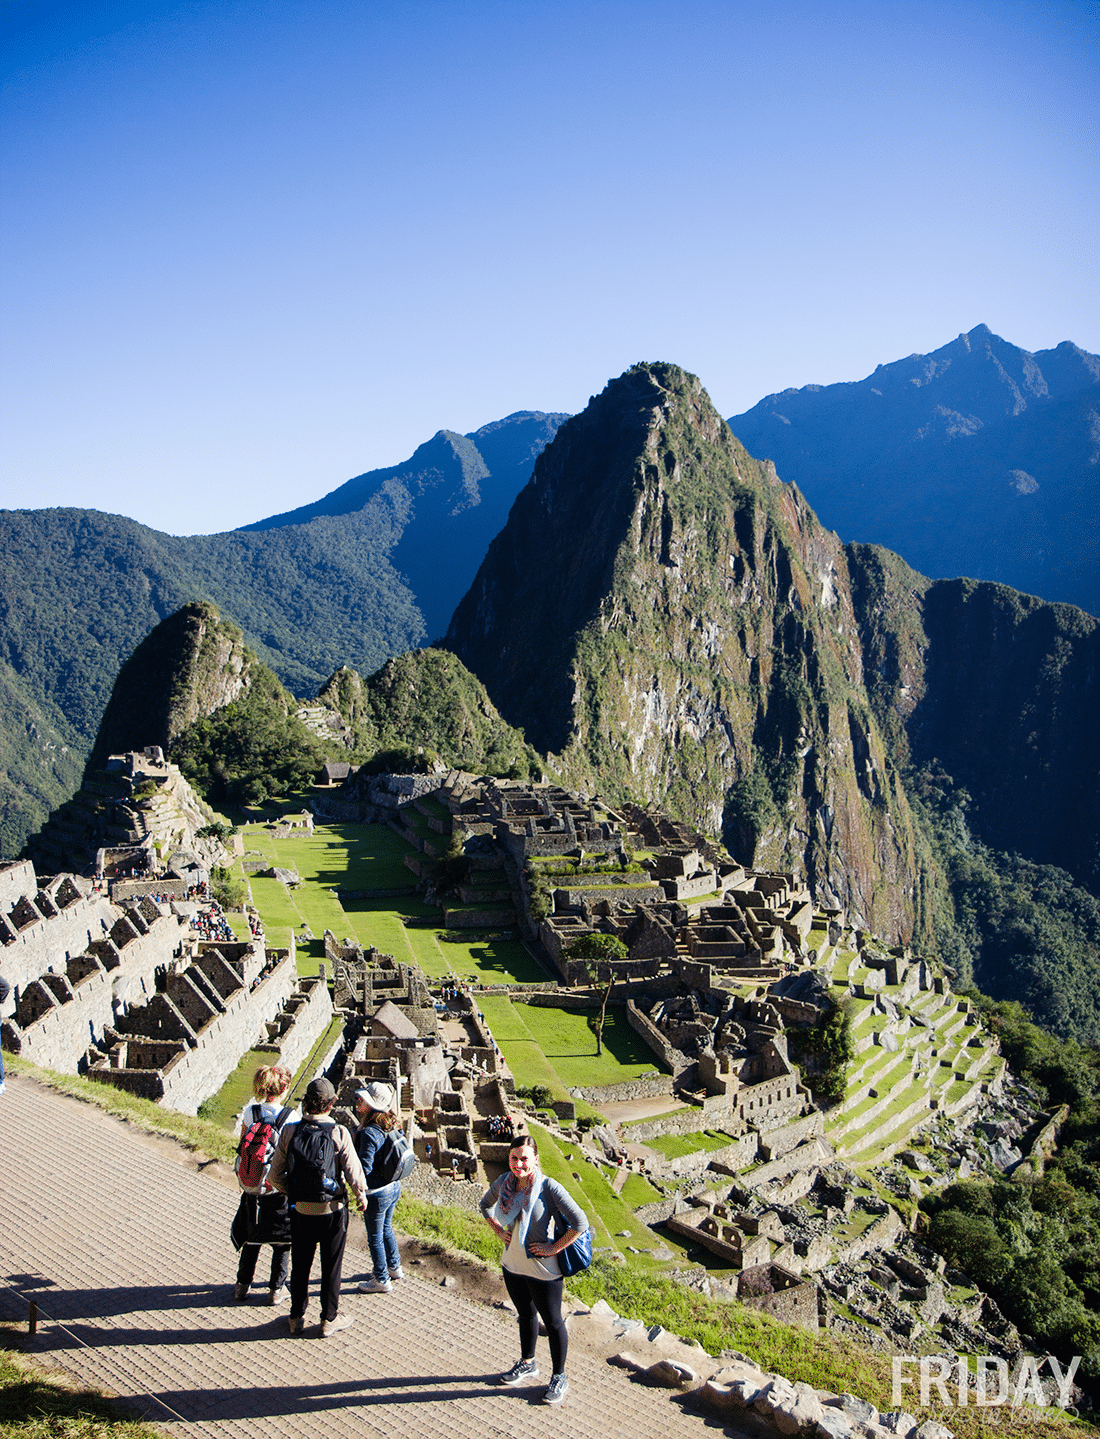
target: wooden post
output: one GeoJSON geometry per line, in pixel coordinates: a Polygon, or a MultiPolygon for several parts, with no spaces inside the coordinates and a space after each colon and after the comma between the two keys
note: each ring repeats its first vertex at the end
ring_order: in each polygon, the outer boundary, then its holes
{"type": "Polygon", "coordinates": [[[37,1331],[38,1309],[36,1301],[30,1300],[28,1307],[28,1326],[30,1335],[35,1335],[37,1331]]]}

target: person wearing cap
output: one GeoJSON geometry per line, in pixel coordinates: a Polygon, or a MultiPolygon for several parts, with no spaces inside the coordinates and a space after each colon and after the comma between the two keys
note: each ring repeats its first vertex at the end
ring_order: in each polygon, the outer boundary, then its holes
{"type": "Polygon", "coordinates": [[[292,1335],[301,1334],[307,1305],[310,1274],[315,1253],[320,1250],[322,1338],[345,1330],[355,1321],[351,1315],[339,1315],[342,1267],[348,1224],[346,1185],[351,1188],[361,1209],[367,1204],[366,1180],[348,1129],[330,1117],[337,1093],[328,1079],[316,1078],[307,1085],[302,1104],[302,1123],[285,1125],[269,1171],[269,1180],[275,1189],[288,1194],[287,1172],[288,1158],[298,1132],[313,1126],[320,1127],[333,1146],[336,1170],[342,1180],[333,1198],[316,1200],[291,1199],[291,1260],[289,1329],[292,1335]]]}
{"type": "Polygon", "coordinates": [[[355,1134],[355,1146],[367,1180],[367,1202],[364,1215],[367,1237],[374,1273],[358,1285],[359,1291],[365,1293],[387,1293],[392,1291],[392,1280],[404,1278],[398,1244],[392,1225],[392,1216],[402,1188],[399,1181],[387,1182],[382,1167],[386,1139],[398,1123],[394,1090],[384,1083],[373,1082],[357,1093],[358,1113],[363,1122],[355,1134]]]}

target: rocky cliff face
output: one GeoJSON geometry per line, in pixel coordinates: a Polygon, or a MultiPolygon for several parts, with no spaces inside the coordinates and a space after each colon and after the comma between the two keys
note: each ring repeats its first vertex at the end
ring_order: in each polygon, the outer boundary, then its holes
{"type": "Polygon", "coordinates": [[[936,761],[974,800],[968,816],[975,835],[1000,850],[1062,867],[1095,891],[1100,879],[1100,623],[1070,605],[1051,605],[990,582],[927,580],[887,550],[841,542],[822,528],[798,490],[747,454],[716,414],[697,379],[670,365],[639,365],[614,382],[548,446],[452,621],[446,642],[482,680],[505,719],[519,726],[568,781],[617,797],[657,801],[724,840],[742,862],[797,869],[823,902],[835,902],[881,934],[926,937],[944,889],[931,839],[909,802],[912,769],[936,761]]]}
{"type": "Polygon", "coordinates": [[[800,869],[823,901],[833,901],[880,932],[907,936],[917,923],[922,843],[866,692],[847,559],[837,538],[823,530],[799,493],[746,453],[717,414],[698,380],[671,365],[640,365],[609,385],[583,414],[565,423],[543,455],[452,621],[446,642],[482,680],[504,717],[524,730],[568,781],[616,797],[660,800],[710,833],[722,833],[740,860],[800,869]]]}
{"type": "Polygon", "coordinates": [[[899,766],[937,764],[973,797],[970,823],[984,843],[1041,864],[1056,864],[1095,893],[1100,887],[1100,691],[1100,621],[1072,606],[1045,603],[1000,585],[963,580],[929,582],[884,549],[852,545],[848,551],[870,699],[899,766]]]}
{"type": "Polygon", "coordinates": [[[158,625],[139,645],[120,670],[87,766],[86,775],[101,769],[109,755],[159,745],[167,751],[173,739],[189,725],[236,700],[249,685],[259,662],[244,644],[241,630],[221,618],[213,605],[197,601],[188,604],[158,625]]]}

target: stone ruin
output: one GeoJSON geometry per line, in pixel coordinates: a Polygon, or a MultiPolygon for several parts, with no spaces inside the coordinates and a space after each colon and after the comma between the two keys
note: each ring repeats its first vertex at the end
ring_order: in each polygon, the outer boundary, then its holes
{"type": "MultiPolygon", "coordinates": [[[[38,835],[27,842],[35,864],[44,871],[74,871],[104,875],[103,863],[110,869],[135,872],[138,877],[154,877],[169,856],[181,849],[199,850],[206,865],[226,863],[226,852],[219,839],[197,839],[198,833],[211,825],[218,816],[192,789],[176,766],[167,762],[159,746],[109,757],[104,769],[87,776],[77,794],[53,811],[38,835]]],[[[134,877],[134,873],[112,877],[134,877]]]]}
{"type": "Polygon", "coordinates": [[[244,1052],[258,1044],[288,1062],[300,1063],[329,1022],[331,1005],[325,980],[297,980],[294,951],[267,952],[261,941],[207,941],[196,938],[190,919],[201,907],[196,901],[157,901],[144,894],[115,903],[99,885],[69,874],[39,881],[30,860],[0,864],[0,964],[12,987],[3,1022],[4,1047],[36,1064],[114,1084],[189,1113],[218,1089],[244,1052]]]}

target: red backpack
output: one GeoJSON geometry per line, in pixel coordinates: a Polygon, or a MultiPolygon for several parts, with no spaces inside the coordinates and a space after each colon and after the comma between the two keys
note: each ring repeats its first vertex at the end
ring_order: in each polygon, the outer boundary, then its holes
{"type": "Polygon", "coordinates": [[[273,1120],[266,1115],[270,1113],[271,1106],[253,1105],[254,1110],[259,1116],[245,1129],[238,1147],[234,1170],[243,1189],[255,1190],[267,1187],[267,1175],[278,1141],[279,1133],[291,1111],[289,1107],[283,1107],[273,1120]]]}

